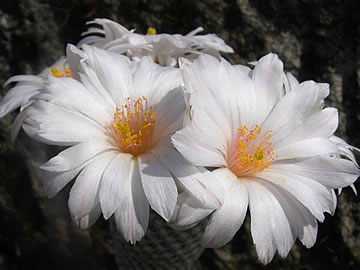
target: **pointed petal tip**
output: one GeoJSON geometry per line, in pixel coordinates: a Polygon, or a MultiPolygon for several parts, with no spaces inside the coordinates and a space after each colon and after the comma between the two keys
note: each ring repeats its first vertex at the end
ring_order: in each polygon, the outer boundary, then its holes
{"type": "Polygon", "coordinates": [[[356,196],[358,195],[356,188],[354,184],[350,185],[350,187],[351,187],[353,191],[356,196]]]}
{"type": "MultiPolygon", "coordinates": [[[[107,220],[114,214],[110,211],[107,211],[106,209],[102,208],[102,210],[103,216],[105,220],[107,220]]],[[[101,205],[101,200],[100,203],[101,205]]]]}

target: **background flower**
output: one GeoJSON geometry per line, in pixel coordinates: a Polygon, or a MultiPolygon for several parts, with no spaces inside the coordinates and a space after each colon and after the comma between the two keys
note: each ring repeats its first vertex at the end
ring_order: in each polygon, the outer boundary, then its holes
{"type": "Polygon", "coordinates": [[[119,53],[124,53],[134,60],[139,60],[141,56],[148,55],[152,57],[156,63],[166,66],[177,66],[177,60],[180,56],[193,59],[202,53],[208,54],[216,56],[220,56],[220,52],[232,53],[233,49],[229,46],[220,38],[214,34],[196,35],[204,29],[199,27],[185,35],[177,34],[157,34],[155,28],[149,28],[148,32],[144,35],[135,33],[135,29],[129,31],[121,25],[113,21],[106,19],[96,19],[88,23],[103,27],[102,29],[97,27],[90,27],[89,30],[83,33],[85,37],[79,42],[78,46],[82,46],[82,44],[90,44],[112,51],[119,53]]]}
{"type": "MultiPolygon", "coordinates": [[[[5,87],[13,83],[16,83],[16,85],[8,90],[8,91],[1,101],[0,106],[0,117],[3,117],[9,113],[19,108],[21,112],[32,103],[31,98],[42,91],[44,89],[47,78],[50,73],[52,76],[63,77],[71,77],[71,72],[68,66],[67,61],[65,57],[62,57],[57,61],[50,67],[44,69],[40,74],[36,75],[18,75],[10,77],[4,84],[5,87]]],[[[12,140],[15,139],[22,124],[24,117],[24,115],[20,113],[14,122],[12,129],[12,140]]]]}
{"type": "Polygon", "coordinates": [[[37,75],[16,75],[9,78],[4,85],[5,87],[13,83],[17,83],[14,87],[10,88],[0,103],[0,118],[20,108],[20,112],[17,116],[11,128],[11,138],[13,142],[15,140],[26,116],[24,110],[34,102],[33,97],[45,91],[49,78],[73,78],[77,80],[79,79],[78,71],[79,62],[83,57],[83,53],[72,45],[67,45],[67,57],[63,56],[58,59],[54,64],[49,67],[45,68],[42,72],[37,75]]]}

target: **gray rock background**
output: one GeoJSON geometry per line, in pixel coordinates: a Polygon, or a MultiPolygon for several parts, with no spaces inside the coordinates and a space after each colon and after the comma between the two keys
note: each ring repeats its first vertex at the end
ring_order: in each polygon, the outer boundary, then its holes
{"type": "MultiPolygon", "coordinates": [[[[294,73],[301,81],[310,79],[331,84],[331,94],[327,101],[327,106],[337,106],[340,114],[340,126],[337,134],[353,145],[360,147],[358,132],[360,117],[360,94],[359,90],[360,78],[360,15],[360,1],[330,0],[326,1],[304,0],[271,1],[251,0],[169,1],[125,0],[121,1],[109,0],[0,0],[0,85],[4,83],[6,79],[15,74],[36,74],[63,54],[66,43],[76,43],[80,38],[80,33],[86,29],[85,22],[97,17],[105,17],[115,20],[129,28],[136,28],[138,32],[145,32],[148,26],[156,27],[159,32],[184,34],[200,25],[204,27],[206,33],[216,33],[235,49],[235,54],[224,56],[234,63],[245,63],[255,60],[271,51],[277,53],[284,62],[286,70],[294,73]]],[[[10,126],[15,114],[0,119],[0,269],[116,269],[107,223],[101,219],[89,231],[83,231],[75,227],[70,220],[67,208],[68,187],[54,198],[50,200],[44,195],[36,166],[47,158],[41,145],[33,142],[22,133],[15,144],[11,144],[9,136],[10,126]]],[[[230,244],[220,249],[206,250],[195,265],[195,269],[359,269],[360,263],[360,202],[350,189],[345,189],[339,197],[337,211],[333,217],[327,216],[325,222],[319,226],[318,241],[310,251],[297,242],[286,259],[282,259],[277,255],[271,264],[263,266],[257,261],[249,230],[249,218],[230,244]]],[[[1,87],[1,95],[7,91],[1,87]]]]}

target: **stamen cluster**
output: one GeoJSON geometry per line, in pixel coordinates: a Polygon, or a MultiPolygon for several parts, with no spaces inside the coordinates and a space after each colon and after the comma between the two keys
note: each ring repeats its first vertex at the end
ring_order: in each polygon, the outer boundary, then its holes
{"type": "Polygon", "coordinates": [[[231,166],[234,173],[239,176],[244,175],[252,175],[265,169],[269,167],[278,156],[274,154],[274,149],[270,146],[273,144],[269,140],[271,136],[271,130],[266,132],[262,132],[262,128],[257,125],[252,129],[248,129],[245,124],[238,129],[238,136],[236,146],[236,150],[232,154],[230,158],[232,164],[231,166]]]}
{"type": "Polygon", "coordinates": [[[132,154],[135,156],[145,153],[152,145],[152,139],[153,129],[156,119],[156,114],[151,106],[148,108],[146,96],[141,98],[135,99],[127,98],[125,105],[121,105],[121,109],[117,106],[114,115],[114,119],[110,126],[111,131],[119,148],[123,152],[132,154]]]}
{"type": "Polygon", "coordinates": [[[70,77],[72,76],[71,69],[68,67],[64,67],[60,65],[59,64],[58,68],[52,67],[48,73],[57,78],[70,77]]]}

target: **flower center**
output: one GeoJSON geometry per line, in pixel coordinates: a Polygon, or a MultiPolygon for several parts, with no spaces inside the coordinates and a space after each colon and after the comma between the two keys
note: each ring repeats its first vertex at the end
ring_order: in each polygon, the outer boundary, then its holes
{"type": "Polygon", "coordinates": [[[110,129],[117,145],[122,152],[131,154],[137,156],[146,152],[152,145],[153,128],[156,120],[156,114],[150,105],[148,108],[147,99],[144,97],[136,99],[127,98],[125,105],[120,106],[122,108],[116,107],[116,111],[114,114],[114,119],[110,125],[110,129]]]}
{"type": "Polygon", "coordinates": [[[60,65],[59,64],[58,68],[52,67],[48,73],[55,77],[59,78],[66,77],[70,77],[72,76],[71,71],[69,67],[64,67],[60,65]]]}
{"type": "Polygon", "coordinates": [[[273,142],[269,141],[272,131],[262,132],[262,128],[256,125],[255,128],[249,130],[246,126],[242,126],[238,129],[238,133],[229,156],[228,157],[228,161],[229,167],[237,176],[252,175],[261,171],[270,166],[278,157],[278,155],[275,155],[274,150],[271,146],[273,142]]]}

